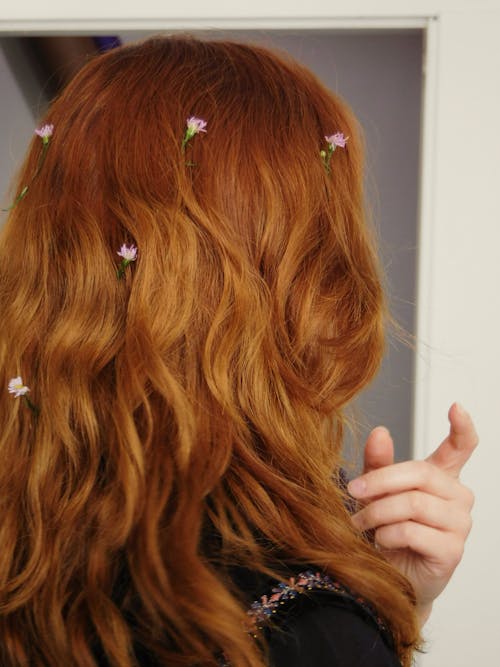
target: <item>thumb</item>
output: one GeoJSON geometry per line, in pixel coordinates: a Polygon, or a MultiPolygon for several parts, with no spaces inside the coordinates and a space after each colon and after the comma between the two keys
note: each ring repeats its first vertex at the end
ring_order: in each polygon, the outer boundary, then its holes
{"type": "Polygon", "coordinates": [[[450,423],[450,431],[448,436],[430,456],[426,460],[452,475],[458,477],[464,465],[470,457],[478,443],[478,437],[472,420],[470,416],[459,403],[454,403],[449,410],[448,416],[450,423]]]}
{"type": "Polygon", "coordinates": [[[382,467],[393,464],[394,460],[394,446],[392,438],[388,429],[382,426],[379,426],[372,430],[367,439],[364,452],[364,463],[363,474],[382,467]]]}

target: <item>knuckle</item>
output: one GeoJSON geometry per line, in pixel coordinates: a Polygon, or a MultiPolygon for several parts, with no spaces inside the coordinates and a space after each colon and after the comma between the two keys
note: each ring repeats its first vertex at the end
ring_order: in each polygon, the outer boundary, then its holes
{"type": "Polygon", "coordinates": [[[392,542],[389,537],[388,532],[386,527],[380,527],[374,531],[374,541],[380,546],[386,548],[392,548],[392,542]]]}
{"type": "Polygon", "coordinates": [[[399,524],[398,529],[399,534],[402,541],[407,544],[411,543],[413,531],[413,527],[412,523],[407,521],[399,524]]]}
{"type": "Polygon", "coordinates": [[[410,515],[413,517],[417,517],[421,515],[424,509],[425,503],[424,499],[422,494],[416,491],[414,491],[409,494],[409,503],[410,515]]]}
{"type": "Polygon", "coordinates": [[[363,518],[364,526],[370,528],[376,527],[382,523],[381,518],[381,511],[377,503],[372,503],[374,504],[367,506],[363,512],[363,518]]]}

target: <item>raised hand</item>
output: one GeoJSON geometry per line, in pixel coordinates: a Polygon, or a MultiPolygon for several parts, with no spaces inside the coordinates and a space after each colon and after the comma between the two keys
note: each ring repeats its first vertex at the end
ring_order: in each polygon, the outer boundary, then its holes
{"type": "Polygon", "coordinates": [[[374,530],[376,545],[388,560],[412,582],[417,598],[419,616],[423,624],[429,614],[434,600],[445,587],[463,555],[464,545],[472,525],[471,514],[474,498],[472,492],[460,482],[459,477],[462,468],[476,447],[478,440],[471,417],[460,405],[455,403],[449,410],[450,431],[448,436],[432,454],[423,461],[409,461],[394,464],[393,441],[387,429],[378,427],[372,431],[366,442],[363,474],[348,484],[350,495],[360,500],[363,506],[352,518],[354,525],[362,531],[374,530]]]}

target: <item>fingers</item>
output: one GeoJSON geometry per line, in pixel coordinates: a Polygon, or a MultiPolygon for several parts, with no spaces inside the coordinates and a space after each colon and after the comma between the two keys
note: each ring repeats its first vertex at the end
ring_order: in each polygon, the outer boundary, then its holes
{"type": "Polygon", "coordinates": [[[400,493],[416,489],[421,490],[447,500],[455,499],[465,493],[470,494],[469,502],[472,508],[473,498],[472,493],[456,479],[427,461],[407,461],[371,471],[349,482],[348,491],[355,498],[365,501],[381,496],[400,493]]]}
{"type": "Polygon", "coordinates": [[[372,430],[366,441],[364,456],[364,473],[368,472],[372,470],[393,464],[394,460],[394,446],[392,438],[388,430],[384,426],[379,426],[372,430]]]}
{"type": "Polygon", "coordinates": [[[460,536],[437,530],[429,526],[409,521],[405,521],[400,523],[384,526],[376,530],[375,539],[378,546],[384,550],[390,551],[408,549],[435,564],[445,573],[448,577],[461,560],[464,549],[464,541],[460,536]]]}
{"type": "Polygon", "coordinates": [[[448,436],[440,445],[426,460],[454,477],[458,477],[463,467],[471,455],[478,443],[478,437],[472,420],[470,416],[459,403],[454,403],[447,414],[450,422],[450,431],[448,436]]]}
{"type": "Polygon", "coordinates": [[[462,503],[452,503],[441,498],[419,491],[415,490],[393,496],[387,496],[372,502],[352,516],[352,521],[357,528],[364,532],[393,524],[397,524],[409,521],[429,526],[435,529],[457,534],[465,539],[471,530],[472,522],[470,514],[465,503],[465,496],[462,503]]]}
{"type": "Polygon", "coordinates": [[[393,442],[387,430],[379,427],[371,433],[366,443],[363,474],[347,484],[349,493],[360,502],[360,509],[352,517],[353,525],[361,531],[374,534],[375,543],[382,551],[385,558],[410,579],[414,587],[419,605],[428,607],[444,588],[462,556],[466,539],[472,526],[470,513],[474,500],[472,492],[459,481],[460,470],[471,455],[478,442],[473,423],[469,415],[457,403],[449,409],[450,433],[425,461],[409,461],[393,464],[393,442]]]}

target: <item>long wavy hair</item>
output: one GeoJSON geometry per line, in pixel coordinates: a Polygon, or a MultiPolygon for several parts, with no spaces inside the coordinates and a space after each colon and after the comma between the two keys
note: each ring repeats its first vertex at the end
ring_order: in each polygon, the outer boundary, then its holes
{"type": "MultiPolygon", "coordinates": [[[[413,589],[351,525],[338,475],[345,406],[376,373],[383,353],[386,310],[377,258],[363,206],[361,133],[351,111],[301,66],[259,47],[179,38],[156,38],[91,59],[52,106],[44,120],[55,128],[43,167],[7,220],[0,244],[0,387],[21,374],[39,414],[4,391],[0,401],[0,659],[2,667],[96,666],[99,651],[111,666],[128,667],[140,664],[140,646],[164,665],[215,665],[221,651],[233,667],[261,667],[266,659],[260,645],[245,632],[246,604],[228,574],[234,565],[278,576],[287,561],[319,566],[370,601],[390,627],[400,659],[407,667],[419,638],[413,589]],[[320,158],[326,135],[340,130],[349,138],[346,148],[334,151],[329,175],[320,158]],[[118,249],[124,243],[137,245],[138,257],[117,280],[118,249]],[[208,130],[180,148],[189,115],[205,118],[208,130]]],[[[41,142],[35,137],[16,183],[19,190],[37,170],[41,142]]]]}

